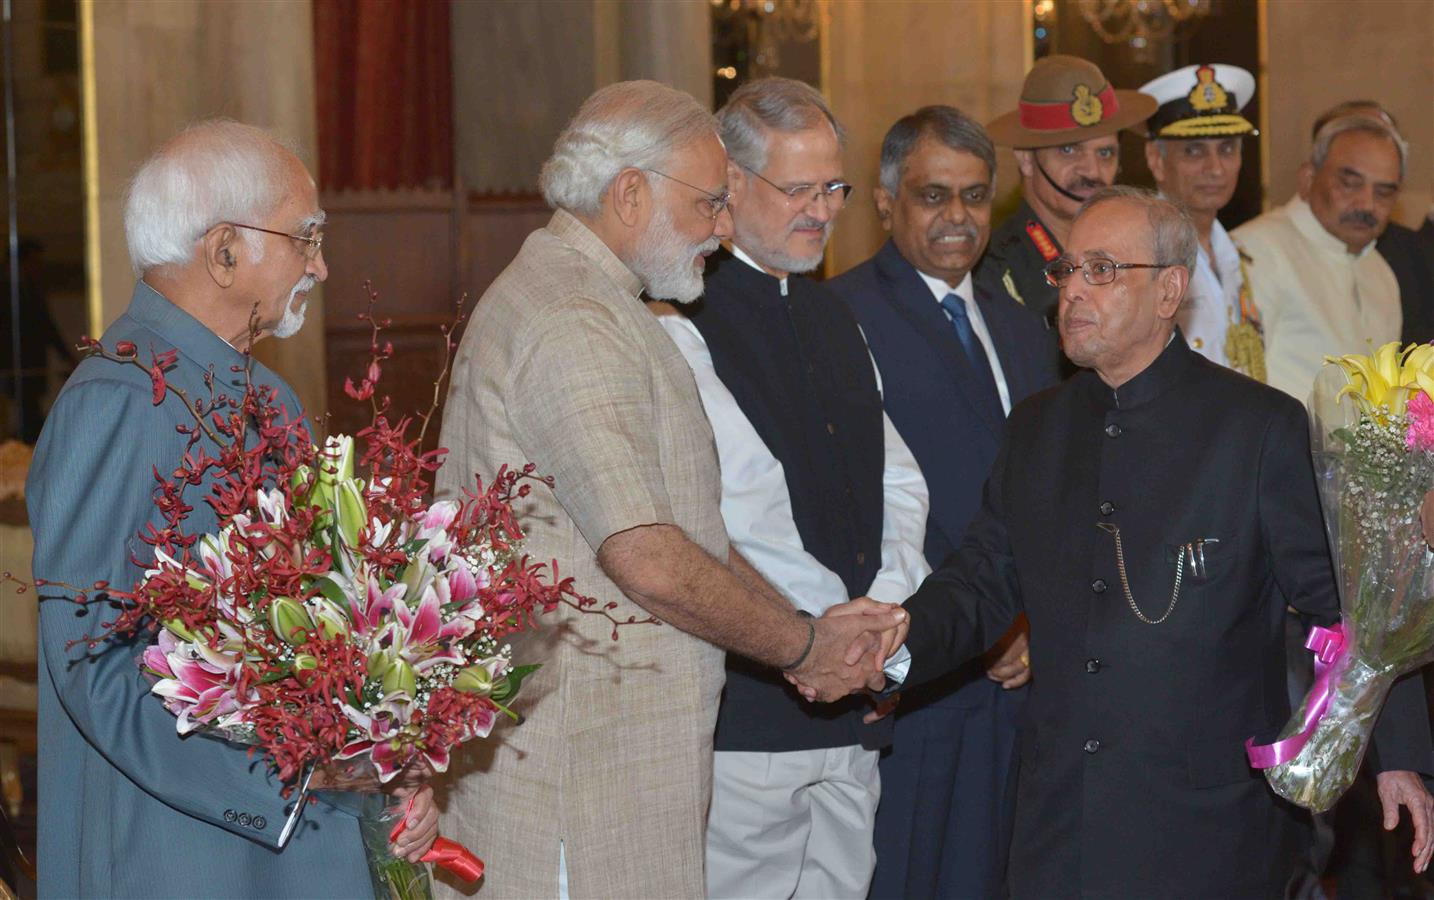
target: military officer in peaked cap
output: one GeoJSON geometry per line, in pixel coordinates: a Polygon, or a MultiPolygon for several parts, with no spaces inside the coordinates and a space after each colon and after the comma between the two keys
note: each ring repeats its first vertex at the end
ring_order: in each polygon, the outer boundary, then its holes
{"type": "Polygon", "coordinates": [[[1250,72],[1235,66],[1218,63],[1188,66],[1155,78],[1139,89],[1161,104],[1146,123],[1146,162],[1162,195],[1183,202],[1195,223],[1199,239],[1198,258],[1185,299],[1176,319],[1190,347],[1217,364],[1226,365],[1260,381],[1265,381],[1264,349],[1257,306],[1245,274],[1245,259],[1216,216],[1231,199],[1240,173],[1244,138],[1258,136],[1257,128],[1240,113],[1253,96],[1256,81],[1250,72]]]}
{"type": "Polygon", "coordinates": [[[1076,56],[1052,55],[1038,60],[1025,79],[1017,108],[987,124],[988,133],[995,144],[1013,148],[1021,176],[1023,203],[992,235],[987,252],[975,273],[977,291],[988,296],[1008,296],[1036,312],[1053,325],[1058,291],[1046,282],[1042,268],[1060,256],[1072,222],[1081,204],[1096,190],[1114,183],[1118,167],[1118,131],[1139,125],[1156,110],[1156,100],[1135,90],[1114,90],[1097,66],[1076,56]]]}

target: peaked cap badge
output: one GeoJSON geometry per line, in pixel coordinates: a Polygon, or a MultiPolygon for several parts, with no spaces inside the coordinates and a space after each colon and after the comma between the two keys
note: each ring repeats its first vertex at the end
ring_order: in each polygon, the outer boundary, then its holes
{"type": "Polygon", "coordinates": [[[1215,79],[1215,69],[1209,65],[1205,65],[1196,70],[1197,84],[1187,97],[1191,105],[1198,112],[1222,111],[1231,105],[1227,91],[1215,79]]]}

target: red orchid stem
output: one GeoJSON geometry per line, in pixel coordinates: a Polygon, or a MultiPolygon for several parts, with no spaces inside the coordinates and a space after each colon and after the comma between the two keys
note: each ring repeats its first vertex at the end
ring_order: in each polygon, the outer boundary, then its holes
{"type": "MultiPolygon", "coordinates": [[[[84,356],[99,356],[109,361],[136,366],[148,375],[151,370],[139,360],[137,355],[121,355],[107,350],[96,342],[92,344],[82,344],[79,349],[84,356]]],[[[223,442],[219,438],[211,429],[205,419],[205,414],[196,411],[185,391],[166,382],[165,390],[174,394],[184,402],[186,408],[195,419],[197,424],[213,442],[222,446],[223,442]]]]}
{"type": "Polygon", "coordinates": [[[464,320],[467,297],[466,292],[458,300],[453,321],[442,327],[440,331],[444,339],[443,363],[438,376],[434,383],[434,390],[431,405],[421,418],[421,425],[418,436],[418,442],[421,447],[430,422],[440,405],[442,396],[441,389],[450,372],[454,343],[453,334],[464,320]]]}

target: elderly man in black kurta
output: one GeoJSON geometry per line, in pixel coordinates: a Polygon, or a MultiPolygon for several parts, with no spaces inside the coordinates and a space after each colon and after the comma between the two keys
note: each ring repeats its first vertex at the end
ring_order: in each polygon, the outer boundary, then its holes
{"type": "MultiPolygon", "coordinates": [[[[1074,223],[1066,253],[1051,268],[1060,287],[1059,322],[1064,350],[1085,372],[1015,407],[978,515],[962,544],[904,605],[909,614],[910,684],[922,683],[981,653],[1021,610],[1029,615],[1033,681],[1021,734],[1015,832],[1007,879],[1013,897],[1279,897],[1301,849],[1303,812],[1277,798],[1245,760],[1244,740],[1270,740],[1289,717],[1282,629],[1289,605],[1311,620],[1330,622],[1340,610],[1311,467],[1306,416],[1298,401],[1196,355],[1172,324],[1197,251],[1194,229],[1184,211],[1141,190],[1112,187],[1093,196],[1074,223]]],[[[1416,869],[1428,864],[1431,799],[1415,773],[1433,769],[1428,719],[1416,681],[1397,685],[1376,731],[1374,759],[1386,805],[1404,804],[1414,817],[1416,869]]]]}

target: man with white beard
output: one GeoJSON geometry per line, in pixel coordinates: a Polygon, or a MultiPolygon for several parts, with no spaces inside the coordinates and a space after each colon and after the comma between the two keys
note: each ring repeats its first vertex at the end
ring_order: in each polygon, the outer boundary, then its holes
{"type": "MultiPolygon", "coordinates": [[[[841,127],[817,90],[799,81],[770,77],[740,87],[717,115],[730,158],[733,228],[731,251],[714,258],[701,304],[660,318],[692,367],[716,439],[722,482],[722,511],[731,543],[792,606],[814,617],[859,595],[899,604],[929,571],[922,552],[927,512],[927,486],[909,450],[883,411],[879,379],[857,322],[844,303],[820,284],[800,275],[820,265],[828,236],[852,186],[843,180],[841,127]]],[[[714,790],[707,837],[707,893],[712,898],[802,897],[865,898],[875,862],[872,835],[879,790],[878,752],[891,738],[890,720],[863,721],[872,706],[860,697],[824,707],[809,706],[777,672],[729,654],[727,683],[715,734],[714,790]]]]}
{"type": "MultiPolygon", "coordinates": [[[[692,373],[639,294],[686,303],[701,295],[704,255],[731,233],[726,157],[712,115],[689,96],[653,81],[612,84],[591,95],[559,137],[539,181],[555,215],[534,233],[477,305],[457,355],[440,444],[452,451],[439,476],[440,492],[455,494],[507,466],[531,462],[553,485],[536,484],[520,510],[527,533],[524,552],[546,561],[621,618],[650,611],[664,626],[628,628],[613,642],[608,621],[559,607],[536,633],[514,638],[515,654],[543,663],[517,703],[526,723],[509,732],[483,773],[451,778],[445,832],[480,850],[488,864],[483,897],[702,897],[704,824],[711,793],[712,734],[723,680],[723,648],[771,667],[828,678],[817,659],[838,670],[844,644],[899,619],[895,613],[836,630],[802,617],[731,549],[721,516],[718,462],[692,373]]],[[[852,686],[875,674],[870,664],[852,686]]]]}
{"type": "MultiPolygon", "coordinates": [[[[155,472],[169,472],[192,447],[177,426],[193,426],[193,418],[177,396],[154,401],[151,377],[142,368],[91,357],[68,379],[41,434],[26,486],[36,578],[52,582],[40,590],[39,765],[39,894],[46,897],[159,896],[176,893],[255,897],[351,897],[370,891],[357,819],[334,806],[281,796],[282,785],[245,748],[204,737],[176,738],[174,717],[158,701],[135,660],[150,636],[85,644],[111,612],[103,603],[81,609],[56,584],[134,584],[150,551],[136,536],[164,522],[153,496],[155,472]]],[[[140,168],[129,188],[124,214],[128,250],[138,280],[128,307],[99,340],[112,353],[127,345],[142,363],[174,350],[164,380],[198,401],[219,392],[238,399],[250,377],[254,385],[272,387],[289,420],[304,414],[294,393],[276,374],[244,355],[256,340],[298,332],[308,291],[328,275],[321,249],[324,218],[313,180],[293,152],[266,131],[229,120],[199,123],[172,139],[140,168]]],[[[438,822],[430,788],[421,789],[398,850],[416,861],[432,843],[438,822]]],[[[216,474],[190,489],[185,534],[215,532],[218,515],[205,498],[216,474]]],[[[196,451],[218,456],[220,447],[201,434],[196,451]]],[[[306,787],[320,787],[317,773],[306,787]]]]}

